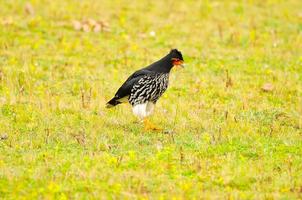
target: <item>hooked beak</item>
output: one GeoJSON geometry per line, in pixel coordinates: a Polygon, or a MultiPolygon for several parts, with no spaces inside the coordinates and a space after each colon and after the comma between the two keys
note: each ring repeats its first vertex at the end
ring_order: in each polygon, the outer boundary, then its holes
{"type": "Polygon", "coordinates": [[[179,63],[176,64],[182,68],[186,67],[185,66],[184,61],[180,60],[179,63]]]}
{"type": "Polygon", "coordinates": [[[183,61],[182,60],[181,64],[178,65],[181,66],[183,69],[185,66],[185,65],[183,61]]]}
{"type": "Polygon", "coordinates": [[[180,60],[176,62],[175,61],[174,65],[176,69],[184,68],[185,66],[184,61],[180,60]]]}
{"type": "Polygon", "coordinates": [[[185,65],[183,60],[174,60],[173,63],[173,65],[182,67],[183,69],[185,65]]]}

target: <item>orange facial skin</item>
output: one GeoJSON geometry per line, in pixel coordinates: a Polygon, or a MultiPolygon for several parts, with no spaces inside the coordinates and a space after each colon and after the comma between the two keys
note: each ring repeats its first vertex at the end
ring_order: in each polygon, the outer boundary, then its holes
{"type": "Polygon", "coordinates": [[[174,66],[181,66],[184,62],[181,60],[177,58],[172,58],[172,62],[174,66]]]}

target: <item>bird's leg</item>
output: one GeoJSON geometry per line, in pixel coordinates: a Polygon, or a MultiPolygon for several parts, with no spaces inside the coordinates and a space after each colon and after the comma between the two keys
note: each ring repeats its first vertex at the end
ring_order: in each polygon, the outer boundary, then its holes
{"type": "Polygon", "coordinates": [[[158,127],[153,124],[146,118],[143,120],[144,124],[144,129],[145,131],[149,130],[158,131],[162,131],[162,129],[158,127]]]}

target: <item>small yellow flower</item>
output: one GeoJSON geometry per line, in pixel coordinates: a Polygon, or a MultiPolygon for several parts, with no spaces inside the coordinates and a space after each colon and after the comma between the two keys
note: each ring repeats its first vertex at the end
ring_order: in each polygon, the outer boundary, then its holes
{"type": "Polygon", "coordinates": [[[60,190],[60,186],[55,183],[56,182],[51,181],[48,185],[48,190],[53,193],[55,193],[59,191],[60,190]]]}

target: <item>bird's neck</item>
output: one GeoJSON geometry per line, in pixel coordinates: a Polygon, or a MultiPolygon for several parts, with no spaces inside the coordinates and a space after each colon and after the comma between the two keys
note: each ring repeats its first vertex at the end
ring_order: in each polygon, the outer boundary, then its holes
{"type": "Polygon", "coordinates": [[[170,55],[169,54],[167,55],[161,59],[155,62],[146,68],[152,71],[154,71],[164,73],[169,73],[173,66],[172,62],[171,61],[170,55]]]}

